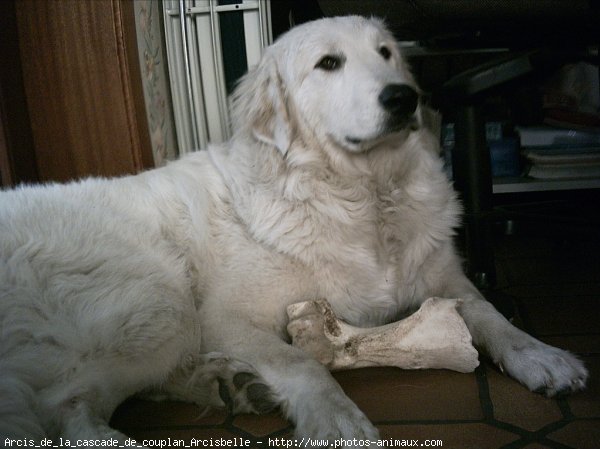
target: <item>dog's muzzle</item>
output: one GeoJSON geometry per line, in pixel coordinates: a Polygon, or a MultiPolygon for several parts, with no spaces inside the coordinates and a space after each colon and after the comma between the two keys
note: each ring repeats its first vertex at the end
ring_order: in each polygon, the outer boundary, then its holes
{"type": "Polygon", "coordinates": [[[412,121],[419,102],[419,96],[415,89],[408,85],[404,84],[389,84],[383,88],[378,98],[379,102],[387,113],[389,113],[389,124],[394,128],[412,121]]]}
{"type": "Polygon", "coordinates": [[[390,134],[406,129],[412,131],[417,130],[420,126],[420,119],[417,111],[419,104],[419,96],[415,89],[406,84],[389,84],[382,89],[378,97],[379,102],[386,114],[377,134],[368,138],[361,138],[350,136],[345,136],[345,142],[354,145],[361,145],[367,141],[374,142],[386,137],[390,134]]]}

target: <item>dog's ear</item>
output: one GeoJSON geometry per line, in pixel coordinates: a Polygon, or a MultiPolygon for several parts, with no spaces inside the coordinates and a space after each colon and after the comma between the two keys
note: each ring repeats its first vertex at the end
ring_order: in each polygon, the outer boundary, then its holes
{"type": "Polygon", "coordinates": [[[252,69],[241,79],[232,96],[232,125],[235,132],[249,132],[260,141],[275,146],[284,156],[287,152],[292,140],[292,127],[287,103],[286,90],[273,57],[267,54],[262,59],[258,65],[252,69]]]}

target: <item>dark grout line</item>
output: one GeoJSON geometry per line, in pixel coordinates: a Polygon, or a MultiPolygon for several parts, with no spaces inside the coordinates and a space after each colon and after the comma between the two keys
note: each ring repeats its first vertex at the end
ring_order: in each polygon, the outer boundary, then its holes
{"type": "Polygon", "coordinates": [[[576,418],[574,414],[573,414],[566,398],[564,397],[560,397],[562,398],[557,398],[555,401],[563,417],[563,419],[568,420],[572,420],[576,418]]]}
{"type": "Polygon", "coordinates": [[[538,440],[537,438],[533,440],[526,437],[503,446],[497,449],[520,449],[524,448],[530,444],[535,443],[544,444],[542,445],[546,446],[551,449],[578,449],[572,447],[543,438],[538,440]]]}
{"type": "Polygon", "coordinates": [[[475,372],[479,395],[480,404],[483,414],[485,422],[489,422],[494,420],[494,408],[489,391],[489,385],[487,379],[487,369],[484,363],[480,363],[480,365],[476,368],[475,372]]]}
{"type": "Polygon", "coordinates": [[[421,425],[425,426],[432,425],[446,425],[469,424],[477,424],[486,423],[484,419],[414,419],[408,419],[404,420],[383,420],[373,421],[374,426],[394,426],[417,425],[421,425]]]}

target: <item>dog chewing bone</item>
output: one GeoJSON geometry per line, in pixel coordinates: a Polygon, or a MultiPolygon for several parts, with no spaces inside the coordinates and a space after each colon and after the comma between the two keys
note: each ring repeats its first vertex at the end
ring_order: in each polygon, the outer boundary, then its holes
{"type": "Polygon", "coordinates": [[[477,352],[473,346],[471,336],[462,318],[457,312],[456,307],[460,300],[430,298],[424,302],[419,310],[405,319],[383,326],[372,328],[360,328],[349,325],[336,317],[329,303],[324,299],[293,304],[286,309],[289,319],[287,328],[292,340],[292,344],[311,354],[320,362],[332,370],[340,370],[372,366],[393,366],[406,369],[445,368],[461,372],[472,372],[479,364],[477,352]]]}

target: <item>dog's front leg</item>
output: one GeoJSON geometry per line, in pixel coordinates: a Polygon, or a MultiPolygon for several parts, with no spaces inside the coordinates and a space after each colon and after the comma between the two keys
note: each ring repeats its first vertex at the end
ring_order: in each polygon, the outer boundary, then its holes
{"type": "Polygon", "coordinates": [[[291,346],[274,334],[259,329],[248,323],[228,320],[226,325],[213,321],[204,327],[203,342],[204,348],[208,350],[216,350],[248,363],[256,370],[270,390],[268,394],[277,401],[286,415],[296,426],[295,437],[299,439],[306,438],[313,440],[327,440],[332,444],[339,444],[344,439],[348,444],[339,447],[353,447],[351,440],[358,444],[378,439],[378,431],[358,408],[346,395],[325,367],[299,349],[291,346]]]}
{"type": "Polygon", "coordinates": [[[492,304],[486,301],[468,279],[463,275],[449,277],[445,296],[464,299],[458,309],[472,336],[474,345],[491,357],[494,362],[505,372],[533,391],[544,394],[549,397],[584,389],[588,374],[582,362],[567,351],[547,345],[514,326],[495,309],[492,304]]]}

